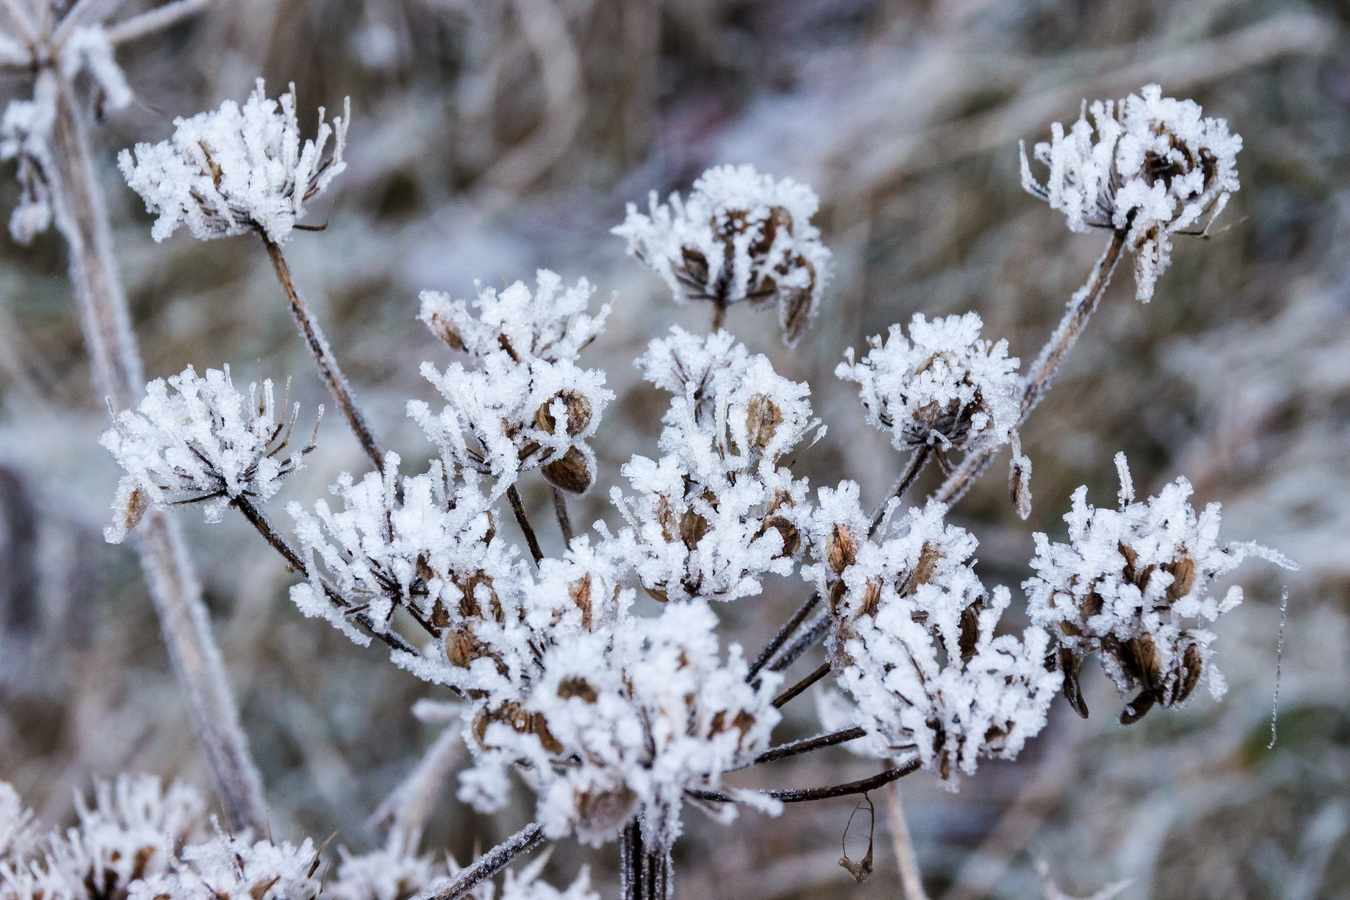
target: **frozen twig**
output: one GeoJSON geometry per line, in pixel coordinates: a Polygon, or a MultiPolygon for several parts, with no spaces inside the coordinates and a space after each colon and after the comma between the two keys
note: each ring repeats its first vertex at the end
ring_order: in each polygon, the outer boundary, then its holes
{"type": "MultiPolygon", "coordinates": [[[[785,803],[812,802],[865,793],[918,771],[922,765],[916,757],[901,765],[860,780],[811,789],[784,789],[746,792],[762,795],[770,799],[785,803]]],[[[690,797],[710,802],[739,802],[736,793],[696,789],[686,791],[690,797]]]]}
{"type": "Polygon", "coordinates": [[[477,885],[490,878],[510,864],[516,856],[530,852],[539,846],[544,840],[542,828],[538,823],[530,823],[491,849],[470,866],[458,873],[450,883],[438,889],[419,895],[418,900],[456,900],[467,895],[477,885]]]}
{"type": "Polygon", "coordinates": [[[142,38],[171,27],[207,8],[212,0],[174,0],[161,6],[106,27],[108,41],[115,46],[142,38]]]}

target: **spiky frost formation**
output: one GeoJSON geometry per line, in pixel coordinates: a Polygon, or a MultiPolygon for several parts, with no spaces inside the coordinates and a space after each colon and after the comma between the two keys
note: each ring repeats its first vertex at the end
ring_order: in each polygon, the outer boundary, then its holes
{"type": "Polygon", "coordinates": [[[452,298],[446,292],[422,291],[419,318],[438,337],[452,348],[480,358],[501,352],[555,363],[564,360],[575,361],[582,350],[603,331],[612,306],[604,303],[594,315],[590,311],[590,302],[596,290],[584,279],[567,288],[556,273],[541,268],[536,274],[536,285],[533,293],[524,282],[518,281],[501,291],[476,284],[477,295],[473,301],[452,298]]]}
{"type": "Polygon", "coordinates": [[[1028,628],[1021,637],[993,634],[1010,595],[1003,587],[988,593],[972,568],[977,542],[966,530],[944,523],[945,507],[933,502],[896,520],[886,519],[874,540],[866,537],[867,518],[857,501],[857,485],[847,481],[835,489],[823,489],[807,533],[817,563],[804,571],[826,595],[833,626],[828,648],[840,684],[857,707],[853,719],[868,731],[867,750],[886,759],[916,753],[923,765],[947,781],[956,770],[973,775],[980,757],[1011,759],[1044,727],[1048,707],[1060,685],[1060,675],[1046,660],[1049,637],[1039,628],[1028,628]]]}
{"type": "Polygon", "coordinates": [[[112,781],[96,783],[91,804],[84,796],[77,796],[78,825],[64,832],[52,831],[38,854],[35,842],[0,855],[0,896],[8,900],[55,900],[126,896],[139,881],[167,872],[174,865],[179,846],[202,832],[206,805],[196,790],[176,783],[165,789],[155,777],[122,775],[112,781]]]}
{"type": "Polygon", "coordinates": [[[755,304],[775,303],[785,342],[793,346],[817,313],[828,277],[830,252],[820,241],[818,230],[810,221],[820,205],[812,189],[790,179],[777,180],[747,165],[710,168],[698,179],[686,200],[673,192],[664,205],[652,191],[647,215],[629,203],[626,220],[612,231],[627,241],[629,253],[642,260],[668,283],[677,301],[704,300],[725,306],[745,301],[755,304]]]}
{"type": "Polygon", "coordinates": [[[437,414],[423,401],[409,401],[408,412],[438,448],[449,472],[479,472],[494,479],[494,497],[504,493],[524,471],[537,468],[553,485],[572,493],[584,493],[595,480],[595,455],[588,445],[613,394],[606,388],[604,371],[577,367],[575,357],[602,329],[610,308],[606,305],[593,317],[586,311],[593,291],[584,280],[564,291],[556,274],[541,269],[534,294],[520,281],[503,291],[480,290],[474,315],[464,301],[452,301],[440,294],[423,294],[422,319],[447,345],[471,354],[472,365],[455,362],[442,371],[429,362],[422,365],[422,373],[447,402],[437,414]]]}
{"type": "Polygon", "coordinates": [[[344,101],[344,115],[327,122],[321,106],[315,136],[302,142],[293,87],[276,100],[267,97],[261,77],[243,107],[228,99],[218,109],[175,120],[171,138],[154,144],[140,143],[118,155],[118,165],[129,186],[144,199],[147,211],[157,216],[151,235],[161,242],[184,223],[195,238],[206,240],[259,231],[274,243],[284,243],[305,212],[305,204],[325,190],[346,167],[343,157],[350,115],[350,101],[344,101]]]}
{"type": "Polygon", "coordinates": [[[1289,569],[1294,564],[1272,549],[1249,543],[1219,543],[1221,505],[1211,502],[1198,514],[1189,502],[1192,486],[1180,476],[1148,501],[1137,502],[1123,453],[1115,457],[1121,484],[1117,509],[1095,508],[1088,503],[1085,485],[1074,492],[1070,511],[1064,517],[1068,527],[1067,542],[1053,542],[1043,533],[1035,534],[1034,576],[1024,582],[1030,619],[1052,633],[1065,679],[1066,698],[1082,716],[1088,714],[1077,682],[1077,672],[1087,655],[1097,653],[1106,672],[1123,696],[1131,697],[1120,718],[1125,725],[1137,721],[1156,704],[1166,707],[1185,701],[1204,674],[1216,699],[1224,693],[1226,685],[1213,659],[1214,634],[1204,627],[1241,603],[1242,589],[1234,585],[1220,598],[1210,593],[1213,580],[1236,569],[1246,558],[1257,557],[1289,569]]]}
{"type": "Polygon", "coordinates": [[[482,709],[469,725],[468,738],[479,764],[462,779],[461,798],[490,811],[505,802],[507,765],[522,763],[538,795],[537,817],[549,837],[559,838],[571,833],[590,845],[613,840],[634,814],[641,813],[646,842],[669,848],[680,834],[684,790],[718,783],[722,773],[767,746],[779,715],[771,703],[778,676],[765,676],[757,687],[746,682],[747,665],[735,644],[724,658],[719,650],[716,617],[704,603],[667,605],[659,617],[624,621],[621,627],[555,643],[541,658],[540,673],[520,701],[482,709]]]}
{"type": "Polygon", "coordinates": [[[892,325],[886,337],[871,336],[868,353],[856,362],[852,347],[846,351],[845,362],[836,367],[836,377],[858,384],[868,423],[888,433],[897,450],[929,445],[939,450],[950,449],[994,448],[1008,442],[1020,416],[1019,359],[1007,355],[1007,342],[980,339],[981,319],[975,312],[929,320],[917,313],[910,322],[907,336],[901,325],[892,325]]]}
{"type": "Polygon", "coordinates": [[[218,834],[211,839],[184,847],[174,869],[133,884],[127,900],[217,900],[222,897],[256,900],[318,900],[322,887],[320,877],[321,859],[313,841],[306,838],[299,845],[218,834]]]}
{"type": "Polygon", "coordinates": [[[778,376],[765,356],[751,355],[725,331],[697,337],[675,327],[668,338],[654,340],[636,363],[649,381],[673,394],[659,441],[661,459],[634,456],[621,470],[631,489],[629,495],[615,487],[611,497],[627,523],[618,540],[650,595],[661,601],[697,598],[731,600],[759,593],[763,574],[790,574],[799,543],[795,521],[806,490],[805,482],[794,478],[781,461],[814,434],[823,433],[811,411],[808,386],[778,376]]]}
{"type": "Polygon", "coordinates": [[[25,858],[36,845],[37,838],[33,825],[33,812],[27,808],[18,794],[9,783],[0,781],[0,860],[25,858]]]}
{"type": "Polygon", "coordinates": [[[1119,101],[1099,100],[1087,105],[1067,133],[1061,123],[1052,124],[1051,141],[1036,143],[1032,155],[1048,169],[1044,183],[1036,181],[1023,145],[1021,159],[1022,187],[1064,214],[1070,230],[1108,229],[1126,233],[1126,243],[1135,255],[1136,290],[1139,301],[1151,300],[1157,280],[1170,265],[1173,233],[1194,233],[1199,219],[1209,216],[1206,231],[1240,186],[1236,158],[1242,147],[1242,137],[1230,132],[1227,120],[1202,116],[1202,108],[1193,101],[1165,97],[1156,83],[1119,101]]]}
{"type": "MultiPolygon", "coordinates": [[[[545,852],[524,866],[507,870],[500,890],[490,881],[482,881],[465,895],[466,900],[600,900],[600,895],[591,889],[589,870],[583,866],[572,884],[561,890],[539,879],[549,860],[549,853],[545,852]]],[[[452,872],[458,869],[452,864],[452,872]]]]}
{"type": "Polygon", "coordinates": [[[251,384],[247,396],[234,387],[228,365],[222,370],[208,369],[203,378],[190,366],[177,375],[151,381],[138,408],[115,414],[113,426],[99,440],[124,470],[113,505],[114,521],[105,531],[107,541],[119,544],[151,503],[161,507],[201,502],[208,522],[217,522],[228,504],[238,497],[265,501],[277,493],[283,480],[302,465],[303,456],[314,448],[313,440],[285,456],[300,411],[297,403],[286,418],[285,401],[278,408],[272,381],[251,384]]]}
{"type": "Polygon", "coordinates": [[[339,849],[341,860],[333,877],[327,879],[323,896],[329,900],[406,900],[419,894],[448,873],[437,866],[430,855],[419,855],[401,830],[393,829],[386,846],[363,854],[352,854],[344,848],[339,849]]]}

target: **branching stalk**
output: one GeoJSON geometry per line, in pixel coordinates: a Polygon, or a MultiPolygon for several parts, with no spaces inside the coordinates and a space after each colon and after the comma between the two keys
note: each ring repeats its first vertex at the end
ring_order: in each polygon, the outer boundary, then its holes
{"type": "Polygon", "coordinates": [[[298,290],[280,247],[264,235],[262,239],[287,299],[292,316],[313,357],[321,375],[355,436],[377,471],[383,470],[383,457],[377,443],[352,395],[349,384],[320,327],[298,290]]]}
{"type": "MultiPolygon", "coordinates": [[[[227,824],[232,832],[247,828],[265,834],[268,822],[260,778],[239,721],[239,714],[201,597],[200,589],[175,522],[159,510],[146,513],[136,544],[174,672],[184,690],[192,719],[217,784],[227,824]]],[[[56,116],[52,138],[53,175],[52,190],[57,223],[69,249],[69,268],[96,390],[119,408],[129,407],[144,384],[142,365],[130,323],[124,291],[115,262],[104,200],[95,176],[85,120],[71,85],[48,69],[38,74],[56,94],[56,116]]]]}

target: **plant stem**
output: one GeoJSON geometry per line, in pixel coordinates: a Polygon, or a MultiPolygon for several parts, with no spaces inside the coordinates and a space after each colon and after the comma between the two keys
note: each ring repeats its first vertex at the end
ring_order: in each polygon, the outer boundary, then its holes
{"type": "Polygon", "coordinates": [[[713,302],[713,313],[711,323],[711,331],[715,333],[724,327],[727,310],[727,305],[720,300],[716,299],[713,302]]]}
{"type": "Polygon", "coordinates": [[[865,736],[866,732],[861,726],[852,727],[771,747],[756,756],[747,766],[760,765],[852,741],[865,736]]]}
{"type": "Polygon", "coordinates": [[[828,675],[831,669],[831,663],[826,661],[795,684],[781,692],[772,702],[773,708],[781,708],[808,689],[817,682],[828,675]]]}
{"type": "Polygon", "coordinates": [[[620,838],[620,897],[624,900],[666,900],[671,894],[673,868],[670,852],[646,847],[642,837],[639,819],[635,817],[624,829],[620,838]]]}
{"type": "Polygon", "coordinates": [[[819,604],[821,599],[819,593],[813,593],[809,599],[799,607],[774,636],[749,667],[747,680],[752,682],[758,674],[773,658],[786,641],[790,639],[800,626],[819,604]]]}
{"type": "Polygon", "coordinates": [[[901,801],[899,784],[889,793],[888,811],[892,822],[892,839],[896,854],[902,889],[902,900],[929,900],[924,889],[915,851],[901,801]]]}
{"type": "MultiPolygon", "coordinates": [[[[1048,391],[1059,369],[1085,328],[1088,321],[1098,306],[1119,261],[1124,246],[1125,232],[1115,231],[1084,284],[1075,293],[1062,319],[1040,352],[1024,379],[1019,424],[1023,423],[1048,391]]],[[[949,505],[956,503],[991,462],[996,450],[990,450],[968,455],[943,483],[934,495],[934,499],[949,505]]]]}
{"type": "Polygon", "coordinates": [[[552,493],[554,508],[561,532],[566,546],[570,547],[575,535],[568,510],[565,496],[559,488],[553,486],[552,493]]]}
{"type": "Polygon", "coordinates": [[[292,316],[314,359],[324,380],[355,436],[377,471],[383,471],[383,456],[351,392],[350,386],[321,329],[298,290],[280,247],[264,235],[261,236],[283,290],[286,295],[292,316]]]}
{"type": "MultiPolygon", "coordinates": [[[[810,802],[865,793],[913,773],[920,768],[920,761],[916,756],[902,765],[856,781],[812,789],[784,789],[756,792],[784,803],[810,802]]],[[[738,802],[736,795],[718,791],[691,789],[684,792],[689,796],[709,802],[738,802]]]]}
{"type": "Polygon", "coordinates": [[[926,444],[917,448],[911,455],[904,469],[893,486],[887,497],[875,510],[870,524],[868,536],[873,537],[879,528],[886,510],[892,499],[901,500],[917,478],[922,472],[932,453],[932,448],[926,444]]]}
{"type": "MultiPolygon", "coordinates": [[[[201,592],[176,524],[160,510],[147,511],[136,543],[173,670],[184,689],[192,720],[217,783],[228,829],[234,833],[247,828],[265,834],[268,822],[260,777],[239,721],[239,714],[201,596],[201,592]]],[[[52,137],[52,189],[57,225],[68,245],[70,277],[80,309],[83,335],[90,357],[95,388],[117,408],[129,407],[144,385],[143,372],[114,255],[105,205],[92,164],[87,127],[72,86],[50,69],[39,72],[37,89],[56,92],[56,115],[52,137]]]]}
{"type": "Polygon", "coordinates": [[[539,846],[544,840],[541,826],[536,823],[531,823],[495,846],[470,866],[462,871],[446,886],[436,891],[420,894],[416,900],[455,900],[466,896],[469,891],[481,882],[491,878],[508,865],[516,856],[530,852],[539,846]]]}
{"type": "Polygon", "coordinates": [[[507,491],[507,496],[517,522],[525,537],[534,562],[537,567],[544,558],[535,532],[529,521],[521,497],[513,484],[507,491]]]}
{"type": "Polygon", "coordinates": [[[814,646],[824,635],[828,631],[831,619],[827,612],[823,612],[813,620],[803,633],[778,656],[769,666],[769,671],[778,672],[789,667],[803,654],[814,646]]]}

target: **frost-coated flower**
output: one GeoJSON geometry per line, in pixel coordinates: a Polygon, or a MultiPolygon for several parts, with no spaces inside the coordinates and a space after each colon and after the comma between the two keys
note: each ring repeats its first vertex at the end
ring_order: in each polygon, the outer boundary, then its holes
{"type": "Polygon", "coordinates": [[[470,725],[469,740],[478,753],[478,765],[463,779],[460,796],[488,809],[501,805],[506,784],[505,765],[526,762],[525,772],[539,796],[537,816],[547,835],[556,839],[573,832],[583,842],[598,844],[615,838],[634,814],[641,813],[645,842],[668,849],[680,834],[684,790],[716,784],[723,773],[765,747],[780,716],[771,703],[779,677],[767,674],[757,686],[746,682],[747,665],[734,644],[724,659],[720,653],[716,617],[705,603],[667,605],[659,617],[629,620],[609,634],[597,633],[559,642],[545,653],[540,664],[541,675],[520,702],[481,710],[470,725]]]}
{"type": "Polygon", "coordinates": [[[567,288],[556,273],[542,269],[536,273],[536,286],[533,293],[524,282],[518,281],[501,291],[476,284],[478,296],[470,302],[436,291],[422,291],[419,317],[433,333],[452,348],[480,358],[500,352],[519,358],[526,357],[555,363],[564,360],[575,361],[582,350],[603,331],[612,306],[605,304],[593,315],[590,311],[590,301],[596,290],[584,279],[567,288]]]}
{"type": "Polygon", "coordinates": [[[344,102],[344,115],[327,122],[321,106],[315,137],[302,141],[293,86],[277,100],[267,98],[262,79],[257,80],[255,89],[243,106],[229,99],[215,110],[175,120],[172,137],[156,144],[140,143],[118,155],[118,164],[129,186],[143,198],[148,212],[158,215],[151,234],[157,242],[166,239],[183,223],[197,239],[205,240],[259,231],[272,243],[284,243],[304,213],[306,203],[325,190],[346,165],[343,156],[350,115],[350,101],[344,102]]]}
{"type": "Polygon", "coordinates": [[[300,411],[296,403],[286,418],[285,401],[277,407],[272,381],[251,384],[247,396],[234,387],[228,365],[222,370],[209,369],[203,378],[190,366],[177,375],[151,381],[138,408],[115,414],[113,425],[99,440],[125,471],[113,503],[114,521],[104,532],[108,542],[120,543],[151,503],[159,507],[202,502],[208,522],[218,521],[225,507],[236,498],[268,499],[278,492],[283,480],[302,465],[303,456],[314,448],[313,440],[285,455],[300,411]]]}
{"type": "Polygon", "coordinates": [[[724,330],[702,337],[674,328],[668,338],[654,340],[637,363],[648,380],[673,394],[659,442],[662,458],[633,457],[621,470],[632,491],[612,490],[612,499],[628,525],[617,538],[649,593],[660,601],[696,598],[730,600],[760,593],[762,574],[790,574],[799,543],[795,521],[806,490],[805,482],[795,478],[779,462],[806,439],[823,431],[812,415],[808,386],[778,376],[765,356],[752,356],[724,330]]]}
{"type": "Polygon", "coordinates": [[[230,836],[218,833],[211,839],[185,847],[174,870],[132,884],[127,900],[161,900],[165,897],[186,900],[217,900],[222,897],[255,900],[317,900],[321,895],[320,855],[312,840],[306,838],[299,844],[250,839],[245,836],[230,836]]]}
{"type": "Polygon", "coordinates": [[[834,627],[828,645],[834,671],[856,708],[853,719],[868,731],[867,749],[887,759],[916,753],[923,765],[946,780],[957,770],[973,775],[980,757],[1012,759],[1045,725],[1048,707],[1060,687],[1061,675],[1047,663],[1048,634],[1029,627],[1020,640],[1015,635],[994,636],[998,621],[1010,598],[1005,588],[987,592],[972,568],[977,542],[966,530],[944,523],[945,507],[935,502],[893,521],[894,502],[874,540],[866,537],[868,519],[857,501],[857,484],[846,482],[836,489],[823,489],[807,532],[817,563],[804,571],[824,592],[834,627]]]}
{"type": "Polygon", "coordinates": [[[1172,233],[1198,233],[1197,222],[1208,215],[1207,230],[1240,186],[1236,158],[1242,147],[1242,137],[1230,132],[1226,120],[1202,116],[1202,108],[1193,101],[1164,97],[1158,85],[1150,85],[1120,101],[1094,101],[1066,133],[1063,124],[1052,124],[1051,141],[1036,143],[1032,155],[1048,169],[1044,184],[1035,179],[1023,145],[1021,159],[1021,182],[1027,191],[1063,213],[1071,230],[1108,229],[1123,233],[1128,247],[1134,252],[1137,299],[1151,300],[1156,282],[1170,264],[1172,233]]]}
{"type": "Polygon", "coordinates": [[[642,260],[668,283],[677,301],[706,300],[724,307],[744,301],[757,305],[775,303],[786,344],[794,345],[815,316],[828,278],[830,251],[820,242],[819,233],[811,221],[820,203],[811,188],[790,179],[777,180],[748,166],[717,166],[700,176],[686,200],[673,193],[664,205],[652,191],[647,215],[629,203],[626,220],[612,232],[628,241],[628,252],[642,260]]]}
{"type": "Polygon", "coordinates": [[[1104,669],[1123,696],[1131,697],[1120,718],[1124,724],[1134,723],[1156,704],[1166,707],[1186,701],[1204,674],[1216,700],[1227,689],[1213,658],[1214,634],[1204,627],[1241,603],[1242,589],[1234,585],[1220,598],[1209,593],[1213,580],[1234,570],[1248,557],[1260,558],[1289,569],[1294,564],[1273,550],[1252,543],[1219,543],[1220,505],[1212,502],[1197,514],[1189,501],[1193,488],[1185,478],[1177,478],[1154,497],[1138,503],[1123,453],[1115,459],[1121,484],[1117,509],[1091,507],[1085,485],[1073,493],[1071,510],[1063,517],[1068,525],[1068,542],[1051,542],[1045,534],[1037,533],[1031,566],[1036,574],[1024,583],[1030,620],[1052,632],[1065,678],[1065,697],[1082,716],[1088,714],[1078,686],[1077,671],[1088,654],[1097,653],[1104,669]]]}
{"type": "Polygon", "coordinates": [[[1008,356],[1006,339],[994,342],[980,338],[982,322],[976,313],[927,320],[921,313],[912,317],[907,336],[901,325],[892,325],[886,337],[871,336],[868,353],[856,362],[852,347],[846,351],[845,362],[836,367],[836,377],[858,384],[868,423],[889,433],[896,449],[928,446],[937,449],[993,449],[1007,443],[1020,418],[1021,383],[1018,373],[1019,359],[1008,356]]]}

